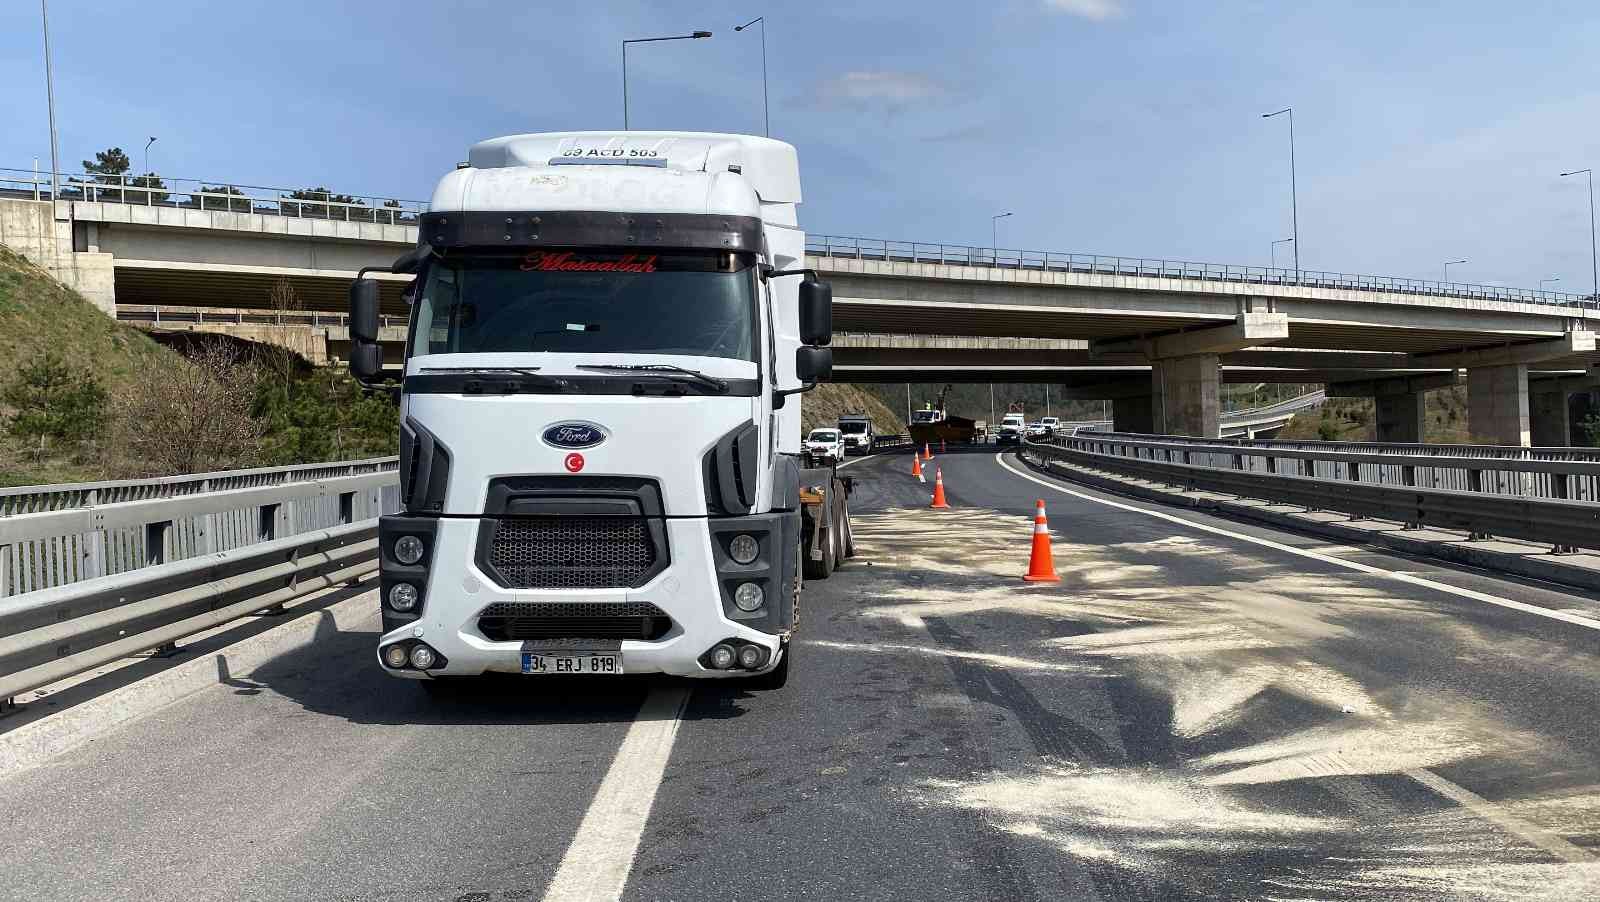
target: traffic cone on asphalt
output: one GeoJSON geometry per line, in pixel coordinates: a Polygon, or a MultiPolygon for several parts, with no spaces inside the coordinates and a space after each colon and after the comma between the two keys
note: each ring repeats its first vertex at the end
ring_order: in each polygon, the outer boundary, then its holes
{"type": "Polygon", "coordinates": [[[921,458],[914,453],[913,458],[913,466],[911,475],[918,478],[919,482],[925,482],[921,465],[921,458]]]}
{"type": "Polygon", "coordinates": [[[931,508],[936,509],[947,509],[951,506],[947,503],[942,480],[942,468],[936,468],[936,476],[934,493],[932,499],[931,508]]]}
{"type": "Polygon", "coordinates": [[[1060,578],[1055,572],[1050,542],[1050,537],[1044,500],[1038,499],[1037,504],[1029,568],[1024,580],[1038,582],[1058,582],[1060,578]]]}
{"type": "Polygon", "coordinates": [[[930,448],[931,447],[929,443],[925,442],[925,446],[923,456],[923,461],[930,461],[933,457],[930,448]]]}
{"type": "Polygon", "coordinates": [[[945,439],[941,438],[941,454],[944,454],[946,452],[946,448],[945,439]]]}

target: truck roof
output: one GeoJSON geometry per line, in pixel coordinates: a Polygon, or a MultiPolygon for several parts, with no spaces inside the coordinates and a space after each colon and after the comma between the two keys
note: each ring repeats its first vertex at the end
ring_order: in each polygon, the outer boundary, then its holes
{"type": "Polygon", "coordinates": [[[468,167],[447,174],[435,190],[431,210],[612,210],[632,212],[697,212],[760,216],[773,221],[784,217],[769,205],[794,205],[801,201],[797,155],[792,144],[755,136],[690,132],[614,132],[594,131],[512,135],[479,142],[468,153],[468,167]]]}

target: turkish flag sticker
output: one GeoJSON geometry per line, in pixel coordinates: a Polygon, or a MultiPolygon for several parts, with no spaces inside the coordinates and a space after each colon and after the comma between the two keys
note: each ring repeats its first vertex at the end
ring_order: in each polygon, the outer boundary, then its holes
{"type": "Polygon", "coordinates": [[[565,468],[572,473],[576,473],[582,470],[585,465],[585,460],[582,454],[574,452],[566,455],[564,462],[565,468]]]}

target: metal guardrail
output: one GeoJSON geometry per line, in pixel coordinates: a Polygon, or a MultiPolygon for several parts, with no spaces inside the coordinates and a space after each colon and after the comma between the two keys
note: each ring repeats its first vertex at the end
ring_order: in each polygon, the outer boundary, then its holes
{"type": "Polygon", "coordinates": [[[1385,445],[1366,443],[1355,449],[1308,449],[1296,443],[1187,440],[1112,434],[1084,434],[1055,440],[1054,444],[1028,443],[1023,452],[1041,462],[1062,461],[1171,484],[1188,491],[1213,491],[1420,526],[1462,529],[1471,533],[1551,543],[1556,546],[1600,549],[1600,507],[1594,503],[1600,480],[1600,454],[1583,459],[1553,459],[1533,456],[1562,449],[1474,448],[1470,446],[1385,445]],[[1468,457],[1469,449],[1487,453],[1468,457]]]}
{"type": "Polygon", "coordinates": [[[0,489],[0,599],[234,549],[374,517],[398,507],[397,457],[242,470],[157,478],[0,489]]]}
{"type": "Polygon", "coordinates": [[[376,518],[218,554],[58,588],[0,601],[0,703],[27,691],[140,652],[171,647],[176,640],[255,612],[272,609],[309,592],[356,580],[378,570],[376,518]]]}
{"type": "MultiPolygon", "coordinates": [[[[315,327],[348,327],[348,314],[313,311],[282,312],[254,309],[214,310],[208,308],[118,305],[117,316],[119,321],[160,325],[164,323],[197,324],[293,326],[300,325],[315,327]]],[[[406,328],[409,318],[401,316],[379,315],[380,328],[406,328]]]]}
{"type": "MultiPolygon", "coordinates": [[[[207,211],[243,213],[391,225],[414,226],[429,206],[424,202],[376,196],[355,196],[333,191],[281,188],[235,183],[224,180],[178,178],[62,172],[58,174],[62,186],[60,200],[98,202],[207,211]]],[[[51,200],[51,173],[0,167],[0,196],[51,200]]]]}
{"type": "Polygon", "coordinates": [[[1179,279],[1261,285],[1276,285],[1439,296],[1475,300],[1509,301],[1589,308],[1600,307],[1592,296],[1542,290],[1369,275],[1118,256],[1005,249],[808,234],[806,251],[809,255],[863,260],[993,267],[1094,275],[1131,276],[1162,279],[1179,279]]]}

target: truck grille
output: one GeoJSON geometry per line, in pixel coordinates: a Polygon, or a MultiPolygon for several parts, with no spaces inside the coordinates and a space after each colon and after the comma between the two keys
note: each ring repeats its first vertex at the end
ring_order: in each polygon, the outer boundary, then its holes
{"type": "Polygon", "coordinates": [[[478,627],[484,636],[493,641],[555,639],[632,639],[653,640],[663,636],[671,629],[671,620],[660,608],[645,602],[610,603],[570,603],[502,602],[489,605],[478,616],[478,627]]]}
{"type": "Polygon", "coordinates": [[[518,589],[545,589],[626,588],[640,586],[656,561],[656,550],[645,520],[637,517],[554,516],[498,520],[493,530],[488,561],[502,587],[518,589]]]}

